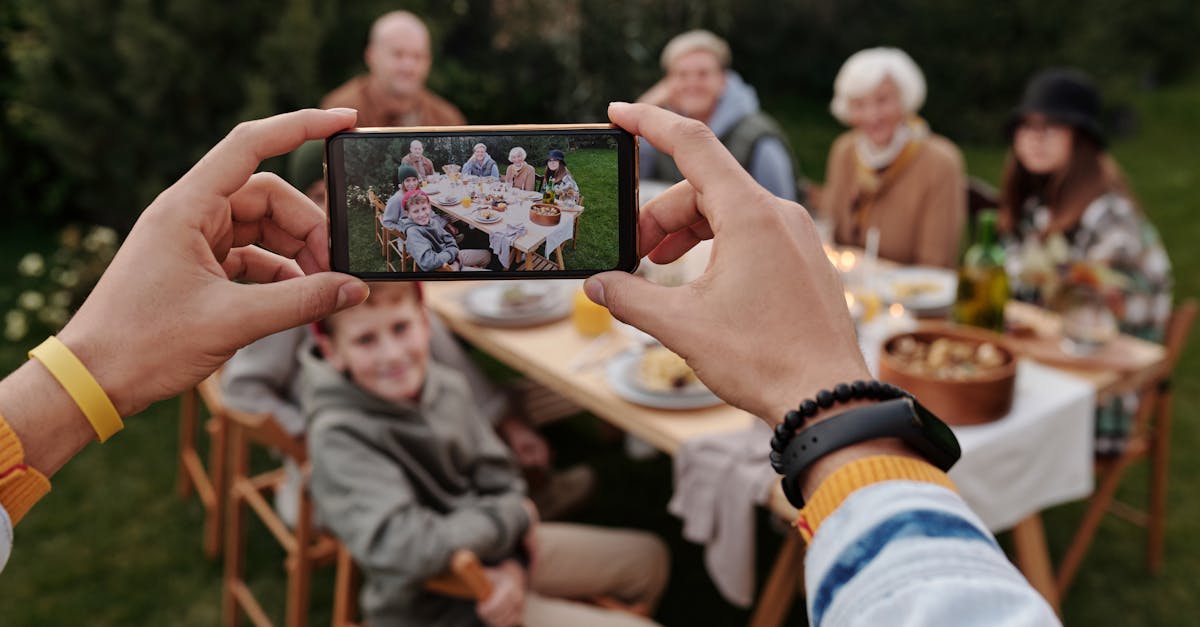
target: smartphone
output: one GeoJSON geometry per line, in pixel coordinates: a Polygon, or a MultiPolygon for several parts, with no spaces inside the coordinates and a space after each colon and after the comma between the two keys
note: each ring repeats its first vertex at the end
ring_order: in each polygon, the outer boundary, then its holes
{"type": "Polygon", "coordinates": [[[332,269],[368,280],[413,280],[575,278],[612,270],[633,271],[637,268],[638,142],[631,134],[610,124],[367,128],[340,132],[326,139],[325,154],[332,269]]]}

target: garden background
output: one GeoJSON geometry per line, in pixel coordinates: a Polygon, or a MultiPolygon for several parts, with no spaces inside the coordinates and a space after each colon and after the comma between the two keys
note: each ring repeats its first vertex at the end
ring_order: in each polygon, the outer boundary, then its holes
{"type": "MultiPolygon", "coordinates": [[[[1177,297],[1200,296],[1200,157],[1192,144],[1200,128],[1200,3],[1184,0],[1012,0],[780,0],[770,3],[669,0],[458,0],[340,3],[329,0],[255,0],[217,5],[196,0],[7,0],[0,4],[0,199],[8,220],[0,235],[0,302],[6,309],[0,368],[8,372],[24,359],[24,352],[62,321],[54,306],[69,312],[111,253],[111,241],[131,224],[139,210],[239,120],[315,104],[321,95],[362,69],[361,54],[370,21],[384,11],[403,6],[427,17],[436,43],[431,88],[458,104],[472,123],[600,121],[607,101],[633,99],[660,76],[656,55],[670,36],[691,27],[706,26],[731,40],[735,65],[784,125],[805,174],[822,180],[826,151],[840,129],[826,111],[833,77],[848,53],[883,43],[905,48],[926,71],[930,95],[923,113],[934,128],[962,145],[971,175],[996,182],[1004,156],[998,129],[1028,76],[1045,65],[1079,65],[1098,79],[1106,96],[1105,122],[1114,132],[1113,150],[1153,222],[1160,228],[1175,267],[1177,297]],[[7,324],[17,316],[26,321],[24,330],[7,324]]],[[[105,446],[93,446],[54,478],[54,491],[21,523],[13,558],[0,578],[0,621],[5,625],[217,624],[221,567],[200,555],[200,506],[174,496],[176,402],[163,402],[130,421],[130,428],[105,446]]],[[[1141,567],[1142,532],[1116,519],[1105,520],[1080,578],[1063,605],[1067,624],[1186,625],[1200,612],[1196,575],[1200,570],[1200,505],[1190,496],[1200,492],[1199,357],[1193,341],[1178,371],[1166,566],[1160,577],[1147,577],[1141,567]]],[[[721,601],[704,574],[699,549],[679,540],[679,523],[664,512],[671,481],[669,461],[629,462],[586,415],[551,427],[561,462],[588,460],[600,469],[603,489],[581,519],[653,528],[673,545],[675,573],[659,616],[666,624],[737,624],[747,615],[721,601]]],[[[260,528],[252,533],[249,579],[273,611],[281,608],[283,581],[280,557],[260,528]]],[[[1051,551],[1062,552],[1081,513],[1077,504],[1054,509],[1045,516],[1051,551]]],[[[331,577],[325,572],[314,582],[314,625],[326,620],[331,577]]],[[[1124,494],[1135,500],[1143,494],[1140,469],[1125,483],[1124,494]]],[[[761,566],[777,544],[760,543],[761,566]]],[[[799,603],[791,624],[804,621],[799,603]]]]}

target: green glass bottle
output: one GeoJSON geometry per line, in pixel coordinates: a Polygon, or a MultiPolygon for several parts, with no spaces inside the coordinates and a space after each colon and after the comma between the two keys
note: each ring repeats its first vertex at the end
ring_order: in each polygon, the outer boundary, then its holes
{"type": "Polygon", "coordinates": [[[1004,328],[1004,309],[1009,296],[1008,279],[1005,268],[1005,252],[997,237],[997,215],[994,210],[979,213],[974,241],[964,255],[958,274],[958,284],[956,300],[953,307],[953,317],[956,322],[1002,332],[1004,328]]]}
{"type": "Polygon", "coordinates": [[[556,194],[553,183],[553,175],[551,172],[547,171],[543,186],[542,203],[551,205],[555,204],[556,198],[556,194]]]}

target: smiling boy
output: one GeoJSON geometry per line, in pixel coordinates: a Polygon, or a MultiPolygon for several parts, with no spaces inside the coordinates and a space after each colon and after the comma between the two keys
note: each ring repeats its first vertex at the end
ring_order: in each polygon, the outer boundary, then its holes
{"type": "Polygon", "coordinates": [[[651,625],[641,616],[563,600],[608,597],[652,609],[668,578],[666,549],[660,541],[647,533],[562,524],[538,524],[536,508],[524,497],[521,475],[498,437],[479,416],[464,376],[429,360],[429,322],[416,283],[376,284],[365,304],[321,322],[317,338],[319,353],[302,354],[304,408],[310,420],[311,491],[322,521],[344,542],[365,574],[362,605],[370,625],[528,625],[651,625]],[[464,548],[475,552],[486,565],[494,590],[489,598],[476,604],[424,592],[422,582],[446,570],[452,552],[464,548]],[[523,564],[532,555],[532,569],[523,564]]]}
{"type": "Polygon", "coordinates": [[[401,221],[405,232],[407,249],[421,271],[429,272],[444,269],[456,271],[466,268],[480,269],[485,267],[491,262],[491,253],[486,250],[474,249],[460,250],[455,237],[446,230],[444,221],[439,217],[435,217],[429,197],[423,190],[417,190],[406,192],[401,201],[402,207],[407,214],[407,218],[401,221]]]}

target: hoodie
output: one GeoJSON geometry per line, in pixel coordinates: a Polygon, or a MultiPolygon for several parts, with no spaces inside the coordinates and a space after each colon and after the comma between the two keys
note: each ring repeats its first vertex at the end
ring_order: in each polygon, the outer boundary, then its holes
{"type": "Polygon", "coordinates": [[[478,625],[473,603],[429,594],[423,590],[423,582],[447,569],[453,551],[466,547],[488,564],[513,556],[530,522],[523,504],[525,486],[505,447],[478,410],[464,377],[431,361],[419,401],[399,405],[367,393],[310,350],[300,354],[305,382],[302,403],[309,422],[308,446],[312,467],[310,488],[320,519],[347,547],[365,575],[361,604],[368,623],[376,627],[395,625],[478,625]]]}
{"type": "Polygon", "coordinates": [[[405,245],[408,252],[422,271],[429,272],[436,271],[444,265],[454,263],[458,258],[459,248],[454,236],[445,229],[445,222],[433,215],[427,225],[419,225],[407,217],[401,220],[406,239],[405,245]]]}
{"type": "Polygon", "coordinates": [[[498,167],[496,163],[490,155],[485,154],[483,163],[481,164],[472,157],[468,161],[463,164],[461,171],[462,175],[467,176],[499,177],[498,167]]]}
{"type": "MultiPolygon", "coordinates": [[[[765,133],[754,144],[748,163],[748,171],[756,181],[775,195],[792,201],[797,198],[796,175],[790,150],[776,127],[765,133]]],[[[724,143],[743,121],[751,117],[768,118],[761,112],[760,105],[755,89],[744,81],[737,72],[730,70],[726,72],[726,85],[707,124],[714,134],[724,143]]],[[[661,178],[680,180],[673,164],[668,167],[658,161],[670,161],[670,157],[659,153],[642,138],[640,142],[640,176],[650,179],[661,178]]],[[[767,127],[773,127],[775,122],[769,121],[767,127]]]]}

